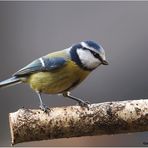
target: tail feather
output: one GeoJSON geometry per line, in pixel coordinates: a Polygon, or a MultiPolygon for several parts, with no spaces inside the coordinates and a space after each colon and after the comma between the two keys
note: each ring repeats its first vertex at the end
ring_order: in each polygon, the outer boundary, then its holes
{"type": "Polygon", "coordinates": [[[21,83],[21,82],[20,78],[18,78],[14,76],[15,77],[12,77],[1,82],[0,83],[0,88],[4,88],[7,87],[21,83]]]}

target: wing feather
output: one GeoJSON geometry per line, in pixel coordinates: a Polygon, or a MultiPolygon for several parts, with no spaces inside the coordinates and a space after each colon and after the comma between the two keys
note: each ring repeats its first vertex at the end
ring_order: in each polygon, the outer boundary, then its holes
{"type": "Polygon", "coordinates": [[[62,57],[49,57],[51,58],[46,57],[42,57],[32,62],[26,66],[15,73],[14,76],[18,76],[27,75],[37,72],[46,71],[52,71],[52,70],[60,68],[66,64],[66,60],[62,57]]]}

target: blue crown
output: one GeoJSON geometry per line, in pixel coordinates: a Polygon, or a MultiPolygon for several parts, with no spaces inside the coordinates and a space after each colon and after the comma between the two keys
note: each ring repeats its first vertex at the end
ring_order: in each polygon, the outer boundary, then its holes
{"type": "Polygon", "coordinates": [[[99,45],[93,41],[84,41],[88,46],[97,50],[99,50],[101,48],[100,45],[99,45]]]}

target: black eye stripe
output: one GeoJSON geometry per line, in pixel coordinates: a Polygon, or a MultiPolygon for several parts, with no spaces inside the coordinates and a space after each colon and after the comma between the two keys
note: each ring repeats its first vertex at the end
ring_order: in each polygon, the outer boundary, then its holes
{"type": "Polygon", "coordinates": [[[84,50],[91,50],[85,47],[81,48],[84,50]]]}
{"type": "Polygon", "coordinates": [[[91,52],[94,56],[95,57],[99,59],[101,61],[103,61],[100,55],[99,54],[92,51],[91,52]]]}
{"type": "Polygon", "coordinates": [[[101,62],[103,61],[102,57],[97,53],[85,47],[83,47],[83,50],[89,50],[94,56],[94,57],[98,58],[101,62]]]}
{"type": "Polygon", "coordinates": [[[84,50],[89,50],[97,59],[98,55],[96,52],[95,52],[85,47],[81,48],[84,50]]]}
{"type": "Polygon", "coordinates": [[[98,53],[96,57],[97,58],[102,62],[103,62],[103,59],[102,58],[98,53]]]}

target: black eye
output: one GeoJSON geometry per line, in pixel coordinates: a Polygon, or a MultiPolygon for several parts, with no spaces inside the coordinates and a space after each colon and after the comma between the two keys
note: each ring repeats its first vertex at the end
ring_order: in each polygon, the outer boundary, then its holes
{"type": "Polygon", "coordinates": [[[91,52],[94,56],[94,57],[98,58],[99,56],[99,54],[95,52],[91,52]]]}
{"type": "Polygon", "coordinates": [[[98,53],[94,52],[91,53],[95,56],[93,57],[95,57],[99,59],[101,61],[103,61],[101,57],[98,53]]]}
{"type": "Polygon", "coordinates": [[[99,55],[97,53],[93,52],[93,55],[95,56],[99,55]]]}

